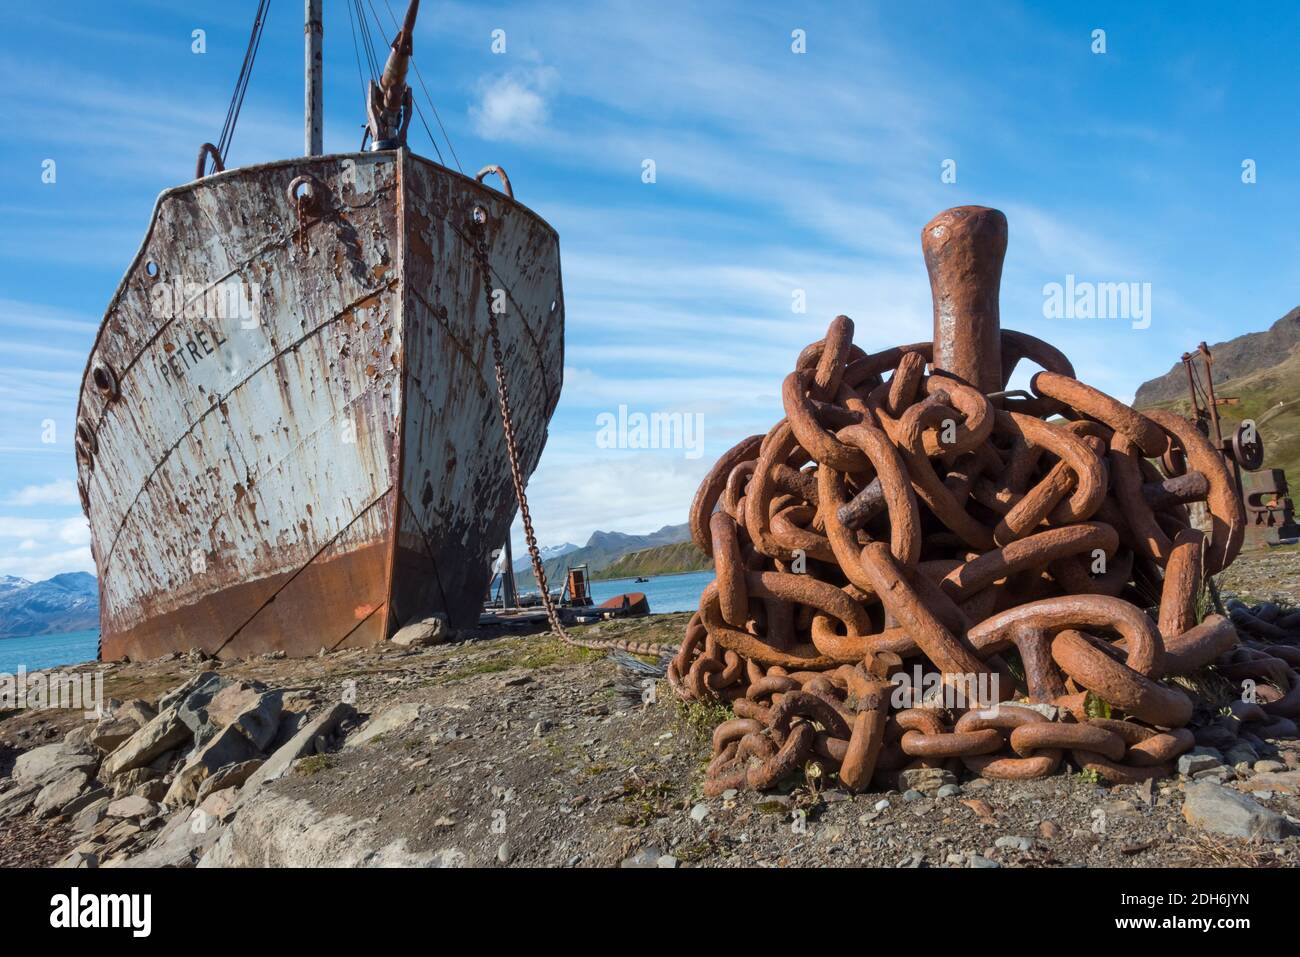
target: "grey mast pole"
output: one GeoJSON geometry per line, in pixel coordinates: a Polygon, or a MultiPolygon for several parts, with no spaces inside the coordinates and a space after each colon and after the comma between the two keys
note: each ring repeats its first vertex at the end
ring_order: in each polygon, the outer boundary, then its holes
{"type": "Polygon", "coordinates": [[[305,0],[305,55],[306,63],[305,106],[305,149],[308,156],[315,156],[323,154],[323,89],[322,70],[323,0],[305,0]]]}

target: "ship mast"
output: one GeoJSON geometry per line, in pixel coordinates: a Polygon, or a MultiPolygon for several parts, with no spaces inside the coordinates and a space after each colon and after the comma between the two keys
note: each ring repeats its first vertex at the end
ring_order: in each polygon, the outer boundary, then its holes
{"type": "Polygon", "coordinates": [[[394,40],[379,83],[370,82],[368,99],[369,128],[371,139],[371,150],[395,149],[405,146],[409,124],[413,113],[412,93],[406,79],[413,52],[413,32],[420,0],[411,0],[401,28],[394,40]]]}
{"type": "Polygon", "coordinates": [[[305,93],[305,119],[304,138],[306,154],[311,157],[323,154],[323,73],[322,50],[323,28],[322,0],[305,0],[305,64],[306,70],[305,93]]]}

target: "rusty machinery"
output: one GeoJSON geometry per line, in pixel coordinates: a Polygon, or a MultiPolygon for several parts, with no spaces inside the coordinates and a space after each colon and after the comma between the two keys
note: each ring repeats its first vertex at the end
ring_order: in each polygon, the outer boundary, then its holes
{"type": "Polygon", "coordinates": [[[1263,547],[1300,537],[1300,527],[1296,523],[1293,503],[1289,497],[1285,473],[1280,469],[1261,469],[1264,459],[1263,442],[1255,422],[1248,420],[1240,423],[1229,438],[1223,438],[1219,407],[1239,404],[1237,398],[1216,396],[1213,380],[1213,355],[1205,342],[1200,342],[1196,352],[1184,353],[1181,358],[1187,375],[1192,420],[1203,435],[1212,440],[1230,464],[1238,492],[1242,499],[1246,519],[1244,547],[1263,547]]]}
{"type": "Polygon", "coordinates": [[[1168,774],[1176,757],[1193,746],[1193,698],[1167,679],[1214,663],[1231,679],[1258,682],[1258,698],[1234,703],[1232,722],[1249,721],[1259,735],[1294,734],[1300,710],[1300,650],[1273,641],[1300,637],[1300,614],[1273,614],[1260,635],[1216,614],[1197,621],[1201,579],[1228,566],[1242,544],[1245,516],[1233,476],[1216,447],[1186,419],[1163,410],[1142,414],[1077,380],[1068,358],[1044,341],[999,327],[998,293],[1007,237],[1007,219],[997,210],[964,206],[941,213],[921,233],[934,301],[934,339],[869,354],[853,344],[853,322],[843,315],[800,354],[782,389],[785,418],[725,452],[705,478],[689,510],[692,540],[713,559],[716,572],[669,667],[669,683],[682,699],[729,701],[736,716],[716,728],[705,793],[770,788],[815,762],[851,790],[890,785],[903,768],[950,766],[997,778],[1034,778],[1053,773],[1065,758],[1112,781],[1136,781],[1168,774]],[[1022,358],[1042,366],[1026,391],[1007,391],[1008,379],[1022,358]],[[928,699],[898,697],[908,672],[935,678],[928,699]],[[1209,507],[1209,533],[1192,528],[1187,506],[1201,500],[1209,507]]]}

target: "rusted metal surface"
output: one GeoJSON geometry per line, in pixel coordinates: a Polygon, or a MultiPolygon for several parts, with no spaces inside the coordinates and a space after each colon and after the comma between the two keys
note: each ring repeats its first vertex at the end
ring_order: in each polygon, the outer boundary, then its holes
{"type": "Polygon", "coordinates": [[[404,622],[441,610],[459,624],[474,617],[490,571],[489,553],[507,533],[512,511],[486,345],[486,317],[466,227],[475,205],[490,209],[498,244],[491,268],[508,305],[500,328],[520,406],[518,426],[526,471],[534,469],[561,386],[563,319],[557,236],[528,209],[471,180],[402,151],[305,158],[226,172],[163,193],[142,247],[109,308],[87,367],[77,420],[90,436],[79,443],[79,471],[100,579],[104,658],[145,657],[196,647],[226,657],[276,650],[297,654],[380,641],[404,622]],[[210,294],[242,290],[247,315],[214,308],[210,294]],[[286,188],[301,176],[311,178],[310,202],[296,202],[286,188]]]}
{"type": "Polygon", "coordinates": [[[1076,379],[1068,359],[1044,342],[997,327],[997,289],[1006,241],[1006,219],[994,210],[966,207],[938,215],[922,233],[935,301],[936,340],[868,355],[852,344],[852,320],[837,316],[823,339],[805,348],[783,386],[784,420],[726,452],[702,482],[689,513],[693,540],[713,559],[717,579],[706,588],[667,675],[683,699],[729,701],[737,717],[716,734],[705,792],[773,786],[813,761],[851,790],[890,785],[900,769],[953,763],[989,777],[1027,779],[1054,773],[1066,759],[1113,781],[1137,781],[1167,773],[1177,756],[1191,747],[1192,698],[1164,678],[1213,664],[1270,689],[1241,720],[1286,721],[1300,703],[1294,663],[1261,644],[1286,632],[1247,610],[1255,633],[1244,638],[1220,615],[1196,621],[1201,579],[1229,565],[1240,547],[1244,517],[1223,458],[1191,423],[1166,413],[1142,414],[1076,379]],[[1041,364],[1028,397],[1001,392],[1021,358],[1041,364]],[[900,679],[915,673],[934,677],[929,698],[898,697],[900,679]],[[1208,535],[1191,528],[1187,504],[1205,501],[1214,520],[1208,535]],[[1012,702],[1056,706],[1058,720],[1012,702]],[[1102,702],[1124,721],[1094,717],[1102,702]],[[1174,463],[1160,473],[1151,458],[1174,463]]]}

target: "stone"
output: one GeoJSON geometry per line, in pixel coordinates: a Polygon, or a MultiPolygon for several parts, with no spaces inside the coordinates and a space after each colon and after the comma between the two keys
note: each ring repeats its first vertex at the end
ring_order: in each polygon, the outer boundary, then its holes
{"type": "Polygon", "coordinates": [[[74,818],[91,805],[101,800],[108,801],[114,796],[110,788],[98,787],[84,792],[64,806],[62,813],[64,817],[74,818]]]}
{"type": "Polygon", "coordinates": [[[362,745],[387,733],[404,730],[416,722],[420,716],[420,706],[414,701],[395,705],[372,717],[360,731],[344,740],[344,748],[348,749],[362,745]]]}
{"type": "Polygon", "coordinates": [[[71,816],[70,827],[75,834],[81,834],[89,832],[105,819],[107,808],[112,800],[105,794],[81,809],[71,816]]]}
{"type": "Polygon", "coordinates": [[[621,861],[619,867],[627,869],[643,869],[656,867],[658,859],[662,856],[660,851],[656,848],[644,848],[632,856],[621,861]]]}
{"type": "Polygon", "coordinates": [[[1253,769],[1257,774],[1264,773],[1285,772],[1288,766],[1282,762],[1274,760],[1259,760],[1254,764],[1253,769]]]}
{"type": "Polygon", "coordinates": [[[239,796],[240,803],[259,790],[265,783],[280,778],[290,770],[294,761],[301,757],[317,752],[340,723],[356,715],[356,710],[351,705],[339,702],[334,704],[311,720],[288,742],[273,753],[245,782],[239,796]]]}
{"type": "Polygon", "coordinates": [[[101,780],[109,780],[124,772],[149,765],[154,759],[190,739],[192,735],[191,729],[181,721],[175,709],[168,709],[161,712],[105,758],[101,767],[101,780]]]}
{"type": "Polygon", "coordinates": [[[203,780],[225,767],[260,757],[258,749],[241,731],[237,725],[231,725],[223,728],[191,754],[181,769],[176,773],[164,798],[164,803],[173,807],[192,803],[197,799],[198,789],[203,780]]]}
{"type": "Polygon", "coordinates": [[[89,869],[98,867],[99,861],[98,855],[92,852],[74,850],[53,866],[57,868],[89,869]]]}
{"type": "Polygon", "coordinates": [[[163,779],[159,778],[145,782],[134,789],[131,793],[157,803],[161,803],[168,792],[170,786],[163,779]]]}
{"type": "Polygon", "coordinates": [[[11,773],[14,780],[21,784],[35,784],[42,787],[76,770],[81,770],[93,775],[99,764],[97,757],[67,745],[64,741],[27,750],[17,757],[11,773]]]}
{"type": "Polygon", "coordinates": [[[697,803],[691,810],[689,815],[691,820],[697,824],[702,824],[709,815],[710,811],[709,806],[703,803],[697,803]]]}
{"type": "Polygon", "coordinates": [[[112,791],[115,797],[122,797],[135,793],[141,786],[150,781],[159,779],[163,776],[160,772],[149,767],[142,767],[133,769],[117,776],[113,781],[112,791]]]}
{"type": "Polygon", "coordinates": [[[1008,835],[997,838],[994,843],[995,847],[1001,849],[1009,849],[1021,851],[1027,851],[1031,849],[1033,842],[1031,838],[1020,836],[1008,835]]]}
{"type": "Polygon", "coordinates": [[[678,858],[672,855],[662,855],[656,860],[656,868],[673,869],[678,867],[678,858]]]}
{"type": "Polygon", "coordinates": [[[873,806],[873,810],[877,812],[882,812],[890,807],[890,801],[887,799],[879,799],[873,806]]]}
{"type": "Polygon", "coordinates": [[[90,737],[93,727],[89,722],[84,722],[71,730],[64,737],[63,742],[66,747],[77,752],[91,753],[94,746],[91,744],[90,737]]]}
{"type": "Polygon", "coordinates": [[[196,747],[202,745],[219,731],[220,727],[209,718],[208,708],[211,702],[220,691],[232,684],[231,680],[218,675],[214,672],[205,672],[207,677],[188,692],[175,706],[178,717],[190,730],[194,738],[196,747]]]}
{"type": "Polygon", "coordinates": [[[180,810],[170,818],[147,849],[125,861],[122,865],[131,868],[186,867],[194,864],[215,845],[227,828],[198,808],[180,810]]]}
{"type": "Polygon", "coordinates": [[[238,681],[221,688],[208,704],[206,710],[209,723],[219,729],[235,726],[260,752],[268,747],[276,737],[282,710],[282,696],[277,692],[269,692],[259,683],[238,681]]]}
{"type": "Polygon", "coordinates": [[[197,802],[201,802],[209,793],[242,786],[254,772],[265,762],[259,758],[238,763],[221,769],[214,774],[210,775],[200,783],[196,797],[197,802]]]}
{"type": "Polygon", "coordinates": [[[1223,756],[1221,752],[1214,748],[1199,746],[1180,756],[1177,765],[1177,769],[1180,774],[1191,776],[1203,771],[1212,770],[1223,765],[1223,756]]]}
{"type": "Polygon", "coordinates": [[[961,792],[960,786],[953,784],[945,784],[938,789],[937,796],[941,798],[946,798],[958,796],[961,792]]]}
{"type": "Polygon", "coordinates": [[[53,817],[61,813],[65,807],[79,796],[91,780],[84,770],[76,769],[44,786],[35,798],[31,812],[41,818],[53,817]]]}
{"type": "Polygon", "coordinates": [[[408,847],[405,838],[382,837],[373,819],[358,819],[335,809],[319,808],[308,799],[280,794],[268,788],[242,795],[237,816],[225,828],[217,842],[199,861],[197,867],[323,867],[346,868],[379,867],[446,867],[475,866],[475,860],[456,847],[443,847],[436,850],[416,850],[408,847]]]}
{"type": "Polygon", "coordinates": [[[1061,827],[1053,821],[1047,820],[1041,822],[1038,829],[1040,837],[1049,840],[1057,838],[1061,832],[1061,827]]]}
{"type": "Polygon", "coordinates": [[[1187,787],[1182,811],[1185,819],[1193,825],[1207,831],[1228,836],[1270,841],[1282,840],[1294,831],[1292,826],[1280,815],[1260,805],[1250,797],[1217,784],[1208,782],[1192,782],[1187,787]]]}
{"type": "Polygon", "coordinates": [[[129,718],[110,715],[101,719],[91,731],[89,740],[96,747],[106,753],[114,750],[138,731],[141,726],[129,718]]]}
{"type": "Polygon", "coordinates": [[[106,817],[130,820],[137,820],[156,816],[165,810],[155,802],[133,795],[114,800],[106,807],[106,817]]]}
{"type": "Polygon", "coordinates": [[[920,791],[913,789],[904,790],[902,797],[904,801],[910,803],[924,799],[925,795],[920,791]]]}
{"type": "Polygon", "coordinates": [[[1050,721],[1056,721],[1061,710],[1057,706],[1043,702],[1019,701],[1012,702],[1002,702],[996,707],[1013,707],[1022,708],[1035,711],[1043,715],[1050,721]]]}
{"type": "Polygon", "coordinates": [[[1240,785],[1241,790],[1251,792],[1265,792],[1282,793],[1292,795],[1300,794],[1300,770],[1290,770],[1286,771],[1258,773],[1240,785]]]}
{"type": "Polygon", "coordinates": [[[1102,804],[1101,809],[1109,820],[1138,819],[1141,815],[1135,805],[1125,800],[1112,800],[1102,804]]]}
{"type": "Polygon", "coordinates": [[[198,806],[199,809],[221,823],[225,823],[234,815],[236,796],[234,789],[224,789],[210,793],[198,806]]]}
{"type": "Polygon", "coordinates": [[[14,787],[0,794],[0,821],[26,814],[32,807],[43,785],[35,783],[19,783],[14,787]]]}
{"type": "Polygon", "coordinates": [[[439,644],[448,640],[453,635],[448,621],[444,616],[436,615],[428,618],[408,624],[399,629],[390,639],[393,644],[404,647],[415,647],[439,644]]]}
{"type": "Polygon", "coordinates": [[[978,869],[1000,868],[1001,864],[997,861],[991,859],[978,854],[971,854],[967,859],[967,868],[978,869]]]}
{"type": "Polygon", "coordinates": [[[142,727],[157,716],[158,711],[141,698],[129,700],[116,706],[111,713],[115,716],[127,718],[135,722],[137,726],[142,727]]]}
{"type": "Polygon", "coordinates": [[[923,792],[933,792],[946,785],[955,785],[957,781],[955,773],[943,768],[916,768],[901,770],[898,775],[898,788],[903,791],[912,790],[923,792]]]}
{"type": "Polygon", "coordinates": [[[215,671],[206,671],[197,675],[160,697],[157,709],[159,713],[177,706],[194,692],[220,677],[215,671]]]}

